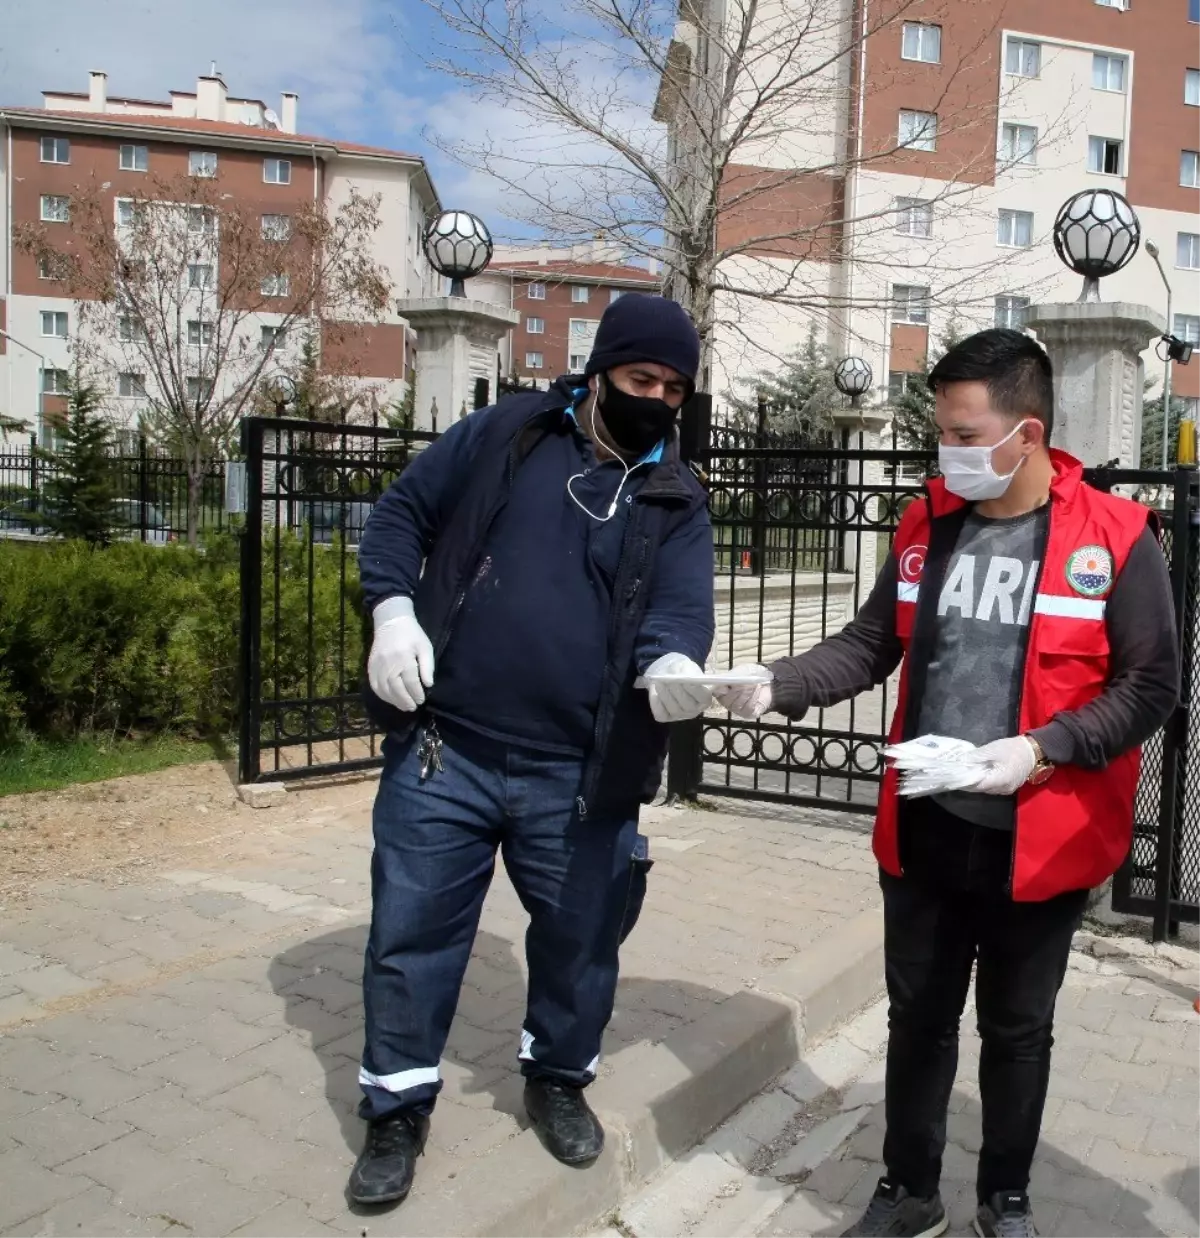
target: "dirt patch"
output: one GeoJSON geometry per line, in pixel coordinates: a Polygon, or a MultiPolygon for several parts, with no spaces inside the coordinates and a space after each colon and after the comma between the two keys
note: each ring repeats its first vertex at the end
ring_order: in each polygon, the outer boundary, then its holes
{"type": "Polygon", "coordinates": [[[318,785],[292,784],[285,805],[267,809],[250,809],[237,799],[232,766],[213,761],[51,791],[0,798],[0,905],[32,900],[36,886],[50,879],[80,878],[121,884],[161,868],[186,866],[206,857],[256,849],[263,835],[307,817],[332,817],[343,811],[362,814],[374,793],[372,777],[325,781],[318,785]]]}

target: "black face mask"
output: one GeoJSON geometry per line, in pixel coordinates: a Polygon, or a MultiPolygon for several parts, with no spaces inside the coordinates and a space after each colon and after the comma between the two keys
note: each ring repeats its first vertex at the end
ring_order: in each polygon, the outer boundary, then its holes
{"type": "Polygon", "coordinates": [[[670,436],[679,411],[660,399],[634,396],[621,389],[604,374],[598,386],[598,402],[604,425],[615,444],[623,451],[640,455],[649,451],[662,440],[670,436]]]}

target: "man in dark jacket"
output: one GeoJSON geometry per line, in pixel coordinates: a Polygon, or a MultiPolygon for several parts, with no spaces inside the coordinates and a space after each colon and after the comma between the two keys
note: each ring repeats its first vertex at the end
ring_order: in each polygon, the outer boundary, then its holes
{"type": "Polygon", "coordinates": [[[660,677],[699,675],[713,637],[713,548],[704,492],[679,455],[674,428],[679,408],[692,392],[700,358],[698,334],[682,308],[659,297],[627,295],[607,307],[584,376],[560,379],[550,391],[518,395],[465,418],[420,454],[375,507],[360,545],[361,580],[374,625],[367,704],[387,732],[384,769],[374,808],[373,913],[364,974],[366,1041],[360,1076],[368,1138],[351,1176],[350,1194],[362,1204],[394,1202],[407,1196],[440,1085],[439,1065],[498,850],[527,913],[528,1000],[519,1049],[527,1113],[549,1151],[564,1163],[585,1164],[600,1154],[604,1132],[585,1100],[615,996],[619,942],[645,866],[645,841],[637,834],[639,805],[654,795],[661,775],[667,722],[696,716],[710,700],[709,691],[660,677]]]}

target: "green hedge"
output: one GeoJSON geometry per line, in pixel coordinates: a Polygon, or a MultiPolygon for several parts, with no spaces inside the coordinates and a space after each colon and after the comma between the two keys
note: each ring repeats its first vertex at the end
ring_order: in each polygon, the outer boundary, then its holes
{"type": "MultiPolygon", "coordinates": [[[[25,733],[56,739],[87,732],[127,734],[167,731],[229,734],[236,728],[238,684],[239,561],[236,539],[226,536],[209,540],[202,551],[180,545],[158,546],[119,542],[105,549],[90,549],[81,543],[0,543],[0,743],[14,743],[25,733]]],[[[262,650],[266,693],[307,696],[310,673],[318,695],[355,689],[362,652],[361,626],[357,617],[358,583],[352,558],[345,561],[346,579],[335,547],[309,547],[306,540],[291,535],[271,536],[264,545],[264,616],[262,650]],[[275,620],[276,575],[278,579],[278,638],[275,620]],[[344,613],[345,634],[338,637],[344,613]]]]}

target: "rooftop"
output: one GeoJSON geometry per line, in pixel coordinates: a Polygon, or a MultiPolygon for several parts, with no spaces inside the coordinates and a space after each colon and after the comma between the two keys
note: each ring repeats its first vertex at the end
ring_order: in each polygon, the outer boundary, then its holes
{"type": "Polygon", "coordinates": [[[533,279],[543,279],[548,275],[560,280],[571,280],[636,282],[656,287],[660,278],[643,268],[626,264],[586,262],[571,260],[522,261],[510,260],[498,260],[491,263],[489,269],[502,271],[516,275],[526,275],[533,279]]]}

